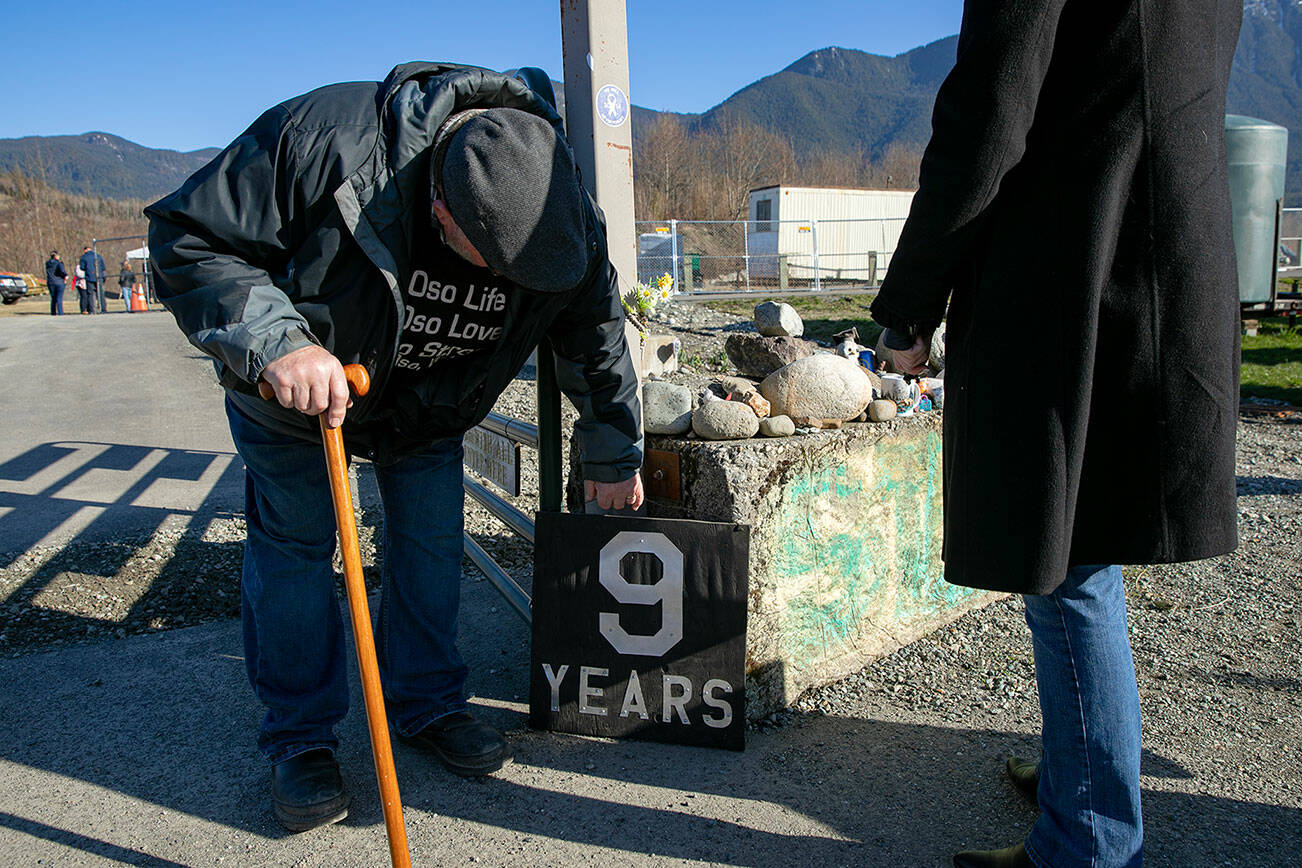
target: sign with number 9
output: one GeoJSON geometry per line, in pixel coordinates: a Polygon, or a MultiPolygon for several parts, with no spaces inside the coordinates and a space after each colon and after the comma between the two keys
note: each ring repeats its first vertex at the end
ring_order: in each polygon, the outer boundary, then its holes
{"type": "Polygon", "coordinates": [[[599,631],[618,653],[626,655],[663,656],[683,638],[684,561],[682,552],[664,535],[656,533],[620,532],[602,548],[599,557],[599,583],[620,603],[652,606],[658,603],[662,604],[662,623],[660,629],[652,636],[630,635],[620,626],[618,613],[599,612],[599,631]],[[651,554],[661,562],[663,570],[661,580],[652,585],[628,583],[623,574],[621,564],[625,556],[633,553],[651,554]]]}

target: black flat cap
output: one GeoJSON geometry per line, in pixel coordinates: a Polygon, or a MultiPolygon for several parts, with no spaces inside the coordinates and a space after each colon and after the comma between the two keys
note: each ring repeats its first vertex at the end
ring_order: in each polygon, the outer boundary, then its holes
{"type": "Polygon", "coordinates": [[[542,292],[560,292],[575,288],[587,270],[588,256],[582,195],[570,150],[548,121],[534,114],[511,108],[495,108],[476,112],[458,125],[446,142],[446,149],[432,161],[447,207],[458,226],[493,270],[526,289],[542,292]]]}

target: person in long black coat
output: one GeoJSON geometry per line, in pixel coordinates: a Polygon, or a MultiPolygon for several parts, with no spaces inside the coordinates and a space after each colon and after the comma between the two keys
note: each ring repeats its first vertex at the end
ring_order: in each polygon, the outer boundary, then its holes
{"type": "MultiPolygon", "coordinates": [[[[1043,813],[1024,843],[1008,850],[959,854],[956,865],[1139,865],[1143,840],[1138,788],[1139,710],[1118,563],[1165,563],[1221,555],[1237,545],[1233,455],[1238,393],[1238,305],[1223,132],[1226,88],[1242,15],[1242,0],[967,0],[955,67],[939,90],[917,194],[872,313],[882,325],[918,336],[913,349],[897,354],[896,364],[916,371],[947,308],[944,441],[945,579],[956,584],[1026,594],[1044,722],[1037,795],[1043,813]]],[[[1027,790],[1037,786],[1034,764],[1009,764],[1027,790]]]]}

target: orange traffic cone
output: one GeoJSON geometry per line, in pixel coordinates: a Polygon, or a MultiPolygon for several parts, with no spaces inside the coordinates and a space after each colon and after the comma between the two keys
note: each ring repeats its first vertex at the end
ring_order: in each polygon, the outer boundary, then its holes
{"type": "Polygon", "coordinates": [[[144,312],[148,311],[148,307],[144,290],[143,285],[136,283],[131,290],[130,305],[131,312],[144,312]]]}

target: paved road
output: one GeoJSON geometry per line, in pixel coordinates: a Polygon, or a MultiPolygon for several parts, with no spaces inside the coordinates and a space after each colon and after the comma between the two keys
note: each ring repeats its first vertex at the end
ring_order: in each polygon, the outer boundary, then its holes
{"type": "Polygon", "coordinates": [[[119,537],[153,529],[165,514],[188,516],[202,509],[212,512],[242,509],[243,483],[210,364],[188,344],[169,316],[161,313],[135,314],[116,313],[102,316],[15,316],[0,318],[0,380],[3,384],[3,432],[0,448],[0,550],[119,537]]]}
{"type": "MultiPolygon", "coordinates": [[[[471,665],[475,708],[509,732],[518,760],[495,778],[467,783],[399,745],[396,753],[414,862],[418,865],[659,865],[678,864],[942,866],[965,844],[1009,844],[1035,816],[999,779],[1000,758],[1034,750],[1034,714],[991,716],[974,707],[969,724],[946,723],[883,697],[854,716],[793,715],[788,725],[752,733],[743,754],[531,733],[524,724],[528,635],[482,581],[466,584],[463,649],[471,665]]],[[[259,713],[244,679],[238,623],[220,623],[0,660],[0,862],[6,865],[217,865],[353,866],[385,864],[385,840],[358,693],[342,731],[341,761],[357,801],[345,823],[293,837],[282,833],[268,817],[268,772],[251,744],[259,713]]],[[[0,550],[132,534],[168,521],[194,522],[240,508],[239,473],[207,364],[186,345],[165,315],[0,318],[0,419],[0,550]]],[[[1218,815],[1254,818],[1295,840],[1297,810],[1190,793],[1152,792],[1145,807],[1182,820],[1155,827],[1156,865],[1239,864],[1218,815]]]]}

